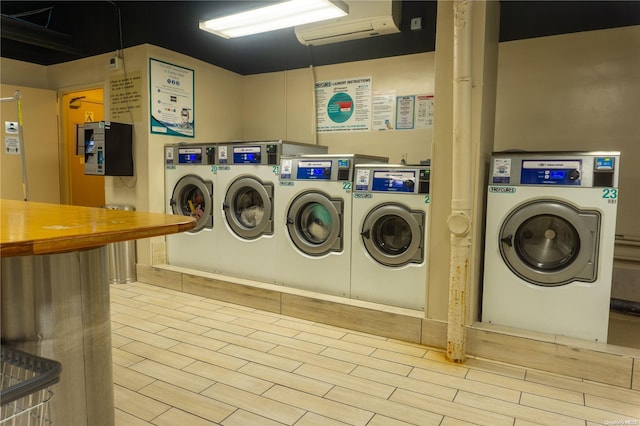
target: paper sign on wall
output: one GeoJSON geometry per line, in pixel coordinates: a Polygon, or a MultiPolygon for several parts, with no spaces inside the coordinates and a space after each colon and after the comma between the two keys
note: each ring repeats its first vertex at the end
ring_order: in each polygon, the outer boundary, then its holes
{"type": "Polygon", "coordinates": [[[396,99],[396,129],[401,130],[408,130],[414,128],[415,96],[410,95],[412,96],[398,96],[396,99]]]}
{"type": "Polygon", "coordinates": [[[21,153],[20,149],[19,138],[15,136],[5,136],[4,142],[5,148],[5,153],[11,155],[18,155],[21,153]]]}
{"type": "Polygon", "coordinates": [[[373,92],[372,107],[373,116],[372,121],[372,129],[381,131],[384,130],[394,130],[394,122],[395,100],[396,94],[395,90],[390,90],[386,91],[373,92]]]}
{"type": "Polygon", "coordinates": [[[416,95],[416,106],[415,125],[416,129],[433,127],[434,95],[416,95]]]}
{"type": "Polygon", "coordinates": [[[109,97],[110,113],[111,120],[121,122],[138,121],[142,121],[142,101],[143,97],[142,90],[142,77],[140,71],[131,71],[125,76],[121,74],[110,77],[109,97]]]}

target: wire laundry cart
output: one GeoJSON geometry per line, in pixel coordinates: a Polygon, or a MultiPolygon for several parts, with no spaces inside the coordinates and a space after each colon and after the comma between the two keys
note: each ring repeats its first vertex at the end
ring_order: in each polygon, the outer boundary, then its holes
{"type": "Polygon", "coordinates": [[[47,425],[53,424],[49,415],[48,404],[53,395],[53,391],[49,388],[58,382],[62,368],[59,362],[40,357],[3,345],[1,349],[1,354],[0,425],[4,426],[47,425]]]}

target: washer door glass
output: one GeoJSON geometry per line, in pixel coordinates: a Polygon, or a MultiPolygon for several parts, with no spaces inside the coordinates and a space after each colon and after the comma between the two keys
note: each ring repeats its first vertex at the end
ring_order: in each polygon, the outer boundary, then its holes
{"type": "Polygon", "coordinates": [[[295,198],[289,208],[287,218],[287,226],[290,238],[294,245],[304,253],[313,256],[321,256],[331,252],[343,251],[343,225],[342,221],[343,207],[343,201],[329,198],[326,194],[319,192],[307,192],[295,198]]]}
{"type": "Polygon", "coordinates": [[[597,266],[597,245],[599,232],[600,214],[594,211],[581,211],[570,204],[555,200],[548,200],[528,203],[517,208],[506,218],[500,233],[500,250],[503,258],[511,270],[519,276],[532,284],[547,286],[563,285],[573,281],[593,282],[596,278],[597,266]]]}
{"type": "Polygon", "coordinates": [[[411,211],[404,207],[396,204],[387,204],[376,207],[365,219],[361,233],[365,248],[374,260],[386,266],[397,267],[412,263],[422,263],[424,259],[423,242],[425,214],[419,211],[411,211]]]}
{"type": "Polygon", "coordinates": [[[255,178],[251,177],[242,177],[235,180],[228,188],[223,205],[226,220],[233,232],[243,239],[256,239],[263,235],[268,235],[273,233],[273,185],[263,183],[255,178]]]}
{"type": "Polygon", "coordinates": [[[213,185],[211,181],[203,181],[200,177],[193,175],[186,175],[179,180],[174,188],[170,202],[173,214],[180,215],[191,216],[197,219],[195,228],[189,231],[191,233],[197,232],[205,228],[213,228],[213,185]]]}
{"type": "Polygon", "coordinates": [[[514,239],[516,252],[522,261],[532,267],[545,271],[555,271],[563,269],[575,261],[580,250],[580,238],[575,228],[562,217],[550,215],[538,215],[527,220],[517,229],[514,239]]]}

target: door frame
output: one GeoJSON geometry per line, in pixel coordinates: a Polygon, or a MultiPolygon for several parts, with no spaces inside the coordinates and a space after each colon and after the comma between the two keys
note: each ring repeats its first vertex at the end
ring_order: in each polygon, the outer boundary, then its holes
{"type": "MultiPolygon", "coordinates": [[[[105,101],[106,87],[102,84],[96,83],[96,84],[77,86],[63,89],[57,91],[58,112],[59,147],[60,177],[60,202],[63,204],[70,204],[73,202],[72,195],[72,184],[71,161],[75,160],[75,150],[71,153],[71,140],[75,141],[76,136],[69,131],[70,125],[69,103],[72,98],[81,96],[85,92],[90,92],[98,90],[102,92],[101,97],[102,106],[100,108],[100,116],[96,115],[95,120],[99,121],[105,119],[106,113],[104,105],[105,101]]],[[[89,99],[83,102],[95,105],[94,99],[89,99]]],[[[104,198],[105,187],[103,183],[102,187],[103,199],[104,198]]]]}

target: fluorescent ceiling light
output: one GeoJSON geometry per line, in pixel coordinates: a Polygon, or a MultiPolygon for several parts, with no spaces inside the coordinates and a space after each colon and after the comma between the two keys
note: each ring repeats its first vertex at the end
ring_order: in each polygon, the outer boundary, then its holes
{"type": "Polygon", "coordinates": [[[348,14],[348,7],[344,2],[337,0],[288,0],[264,7],[205,21],[200,21],[199,28],[227,39],[276,30],[295,26],[344,16],[348,14]]]}

